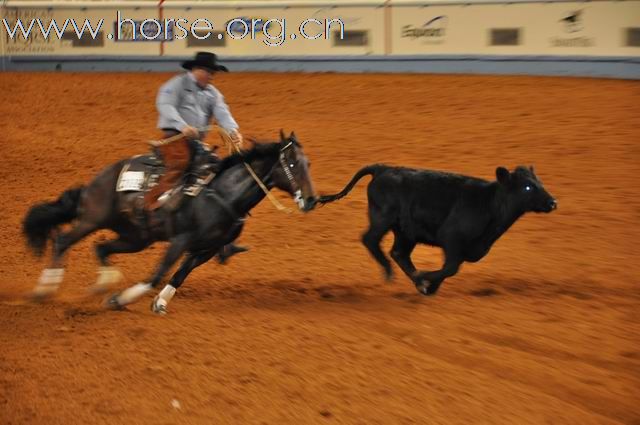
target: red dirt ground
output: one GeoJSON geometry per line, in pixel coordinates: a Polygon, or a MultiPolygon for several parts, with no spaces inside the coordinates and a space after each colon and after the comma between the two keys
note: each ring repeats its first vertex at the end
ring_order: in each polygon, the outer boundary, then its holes
{"type": "MultiPolygon", "coordinates": [[[[296,131],[313,163],[312,172],[319,193],[332,193],[342,187],[360,166],[375,162],[448,170],[491,179],[497,165],[534,164],[547,189],[559,199],[559,209],[551,215],[527,215],[518,222],[480,263],[465,265],[458,275],[446,281],[437,297],[425,298],[400,273],[389,286],[358,240],[366,225],[364,181],[347,199],[306,214],[284,215],[264,201],[249,220],[240,242],[253,248],[224,267],[209,263],[194,272],[171,304],[168,317],[155,317],[149,310],[150,297],[122,312],[107,311],[85,291],[95,280],[94,240],[111,236],[103,232],[77,245],[68,256],[66,279],[56,299],[41,306],[24,300],[47,261],[33,258],[25,248],[19,229],[22,217],[32,203],[53,198],[72,185],[86,182],[106,164],[146,150],[145,141],[155,137],[154,93],[169,74],[0,74],[0,158],[1,200],[0,225],[0,424],[218,424],[347,423],[376,424],[525,423],[584,424],[640,424],[639,255],[640,83],[591,79],[469,76],[290,74],[228,74],[217,79],[246,135],[275,138],[280,127],[296,131]]],[[[162,243],[143,253],[114,257],[126,277],[121,288],[146,278],[163,250],[162,243]]],[[[420,269],[439,267],[440,251],[422,246],[414,257],[420,269]]]]}

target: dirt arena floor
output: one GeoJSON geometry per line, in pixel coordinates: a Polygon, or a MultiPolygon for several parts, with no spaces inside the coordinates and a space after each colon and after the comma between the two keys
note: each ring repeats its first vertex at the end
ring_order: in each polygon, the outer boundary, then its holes
{"type": "MultiPolygon", "coordinates": [[[[154,95],[168,74],[22,74],[0,73],[0,182],[0,424],[321,424],[325,423],[392,424],[640,424],[640,312],[639,265],[640,83],[614,80],[478,76],[239,74],[222,75],[216,80],[246,135],[275,139],[278,129],[295,130],[313,163],[312,172],[319,193],[337,192],[362,165],[378,162],[453,171],[492,179],[497,165],[534,164],[546,187],[560,202],[556,213],[524,216],[479,264],[468,264],[432,298],[422,297],[399,271],[389,285],[358,240],[366,225],[365,182],[361,182],[348,198],[305,215],[279,213],[266,201],[254,211],[239,242],[253,248],[224,267],[212,262],[195,270],[171,304],[168,317],[155,317],[149,310],[150,296],[122,312],[106,311],[86,290],[97,278],[93,242],[112,236],[102,232],[76,246],[69,255],[64,283],[56,299],[40,306],[25,300],[47,262],[30,256],[20,232],[22,216],[33,202],[56,198],[65,188],[86,182],[108,163],[147,150],[145,141],[156,137],[154,95]]],[[[144,253],[114,257],[126,277],[119,289],[146,278],[165,247],[159,243],[144,253]]],[[[433,269],[440,266],[440,250],[421,246],[413,256],[420,269],[433,269]]]]}

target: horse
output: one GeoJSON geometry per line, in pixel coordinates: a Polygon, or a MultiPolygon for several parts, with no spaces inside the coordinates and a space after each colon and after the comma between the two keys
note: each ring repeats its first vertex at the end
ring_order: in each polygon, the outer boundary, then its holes
{"type": "Polygon", "coordinates": [[[23,222],[23,230],[28,244],[36,255],[42,256],[49,240],[53,239],[53,254],[50,266],[43,271],[33,293],[36,298],[43,299],[55,294],[63,279],[65,254],[71,246],[99,229],[110,229],[118,235],[117,239],[97,244],[94,250],[100,264],[98,279],[92,288],[93,292],[103,293],[122,279],[122,274],[108,261],[112,254],[140,252],[156,241],[168,241],[169,245],[161,261],[150,278],[110,297],[107,306],[113,309],[120,309],[157,287],[167,272],[184,254],[185,258],[167,285],[152,302],[152,312],[166,315],[168,303],[192,270],[220,254],[221,250],[240,235],[247,215],[266,195],[268,189],[277,188],[293,197],[301,211],[308,212],[315,207],[317,198],[309,170],[309,162],[303,151],[302,146],[292,131],[287,138],[281,130],[279,142],[256,142],[252,149],[231,155],[222,160],[216,176],[207,183],[196,197],[185,199],[175,211],[164,216],[160,223],[170,223],[170,226],[159,225],[150,232],[148,227],[134,219],[130,211],[135,210],[135,202],[139,195],[116,191],[117,182],[124,167],[135,163],[139,166],[148,162],[148,156],[136,157],[120,161],[105,168],[88,185],[67,190],[56,201],[40,203],[30,208],[23,222]],[[64,223],[73,223],[70,230],[62,233],[58,228],[64,223]],[[246,168],[247,164],[263,184],[262,188],[246,168]]]}

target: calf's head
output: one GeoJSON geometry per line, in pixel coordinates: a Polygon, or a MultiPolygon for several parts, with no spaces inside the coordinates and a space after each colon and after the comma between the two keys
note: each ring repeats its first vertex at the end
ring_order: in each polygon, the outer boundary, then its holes
{"type": "Polygon", "coordinates": [[[496,170],[496,176],[498,181],[506,190],[509,196],[510,201],[525,212],[549,213],[557,208],[557,201],[551,194],[547,192],[543,186],[542,182],[538,179],[532,166],[529,167],[517,166],[513,172],[509,172],[505,167],[498,167],[496,170]]]}

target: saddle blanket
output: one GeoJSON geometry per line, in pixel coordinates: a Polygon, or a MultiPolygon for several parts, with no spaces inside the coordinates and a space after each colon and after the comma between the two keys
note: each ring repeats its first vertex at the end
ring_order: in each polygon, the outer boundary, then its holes
{"type": "Polygon", "coordinates": [[[120,174],[116,189],[117,192],[132,191],[140,191],[144,190],[145,174],[143,171],[125,171],[120,174]]]}
{"type": "MultiPolygon", "coordinates": [[[[116,186],[116,192],[142,192],[155,185],[159,176],[158,174],[149,174],[149,181],[147,181],[147,174],[143,171],[130,171],[128,163],[122,170],[119,176],[116,186]]],[[[192,184],[186,185],[183,184],[179,186],[180,191],[189,196],[196,197],[206,185],[208,185],[215,176],[215,173],[209,172],[203,176],[198,177],[192,184]]]]}

